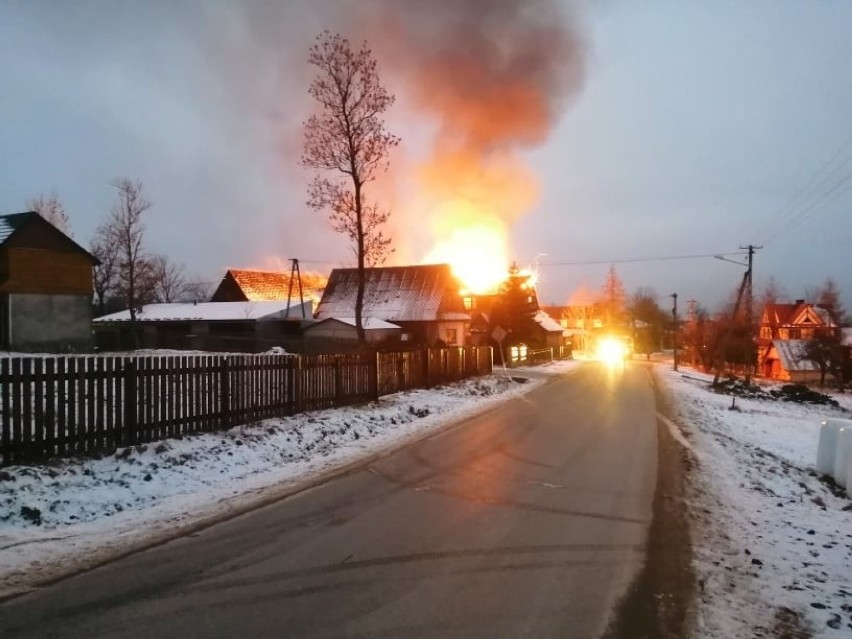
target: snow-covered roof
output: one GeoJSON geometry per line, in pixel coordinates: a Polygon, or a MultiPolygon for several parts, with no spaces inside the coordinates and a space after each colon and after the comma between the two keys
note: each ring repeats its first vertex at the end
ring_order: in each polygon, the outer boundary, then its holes
{"type": "MultiPolygon", "coordinates": [[[[284,319],[287,313],[287,301],[258,301],[251,302],[168,303],[152,304],[144,305],[137,315],[137,321],[227,321],[284,319]]],[[[95,323],[124,322],[131,320],[129,309],[94,319],[95,323]]],[[[298,320],[303,318],[302,305],[294,304],[290,306],[289,319],[298,320]]],[[[304,307],[304,315],[309,319],[312,315],[312,302],[306,301],[304,307]]]]}
{"type": "Polygon", "coordinates": [[[542,310],[538,310],[535,315],[534,321],[542,327],[546,332],[557,332],[562,333],[564,329],[559,322],[550,317],[547,313],[542,310]]]}
{"type": "Polygon", "coordinates": [[[801,301],[795,303],[775,304],[766,304],[761,323],[773,326],[786,326],[819,325],[827,327],[833,327],[837,325],[828,309],[822,306],[801,301]]]}
{"type": "MultiPolygon", "coordinates": [[[[369,318],[362,318],[362,323],[365,330],[383,330],[392,329],[401,330],[401,327],[395,324],[376,318],[371,317],[369,318]]],[[[324,322],[335,321],[354,327],[356,324],[356,319],[351,317],[343,318],[338,318],[327,318],[316,322],[311,326],[315,326],[324,322]]]]}
{"type": "Polygon", "coordinates": [[[796,340],[773,340],[773,346],[778,356],[780,362],[783,368],[788,371],[810,371],[819,370],[814,362],[807,358],[806,350],[807,340],[794,339],[796,340]]]}
{"type": "Polygon", "coordinates": [[[6,215],[0,216],[0,243],[2,243],[16,230],[17,226],[15,223],[18,219],[15,213],[11,215],[6,215]]]}
{"type": "MultiPolygon", "coordinates": [[[[449,264],[367,268],[365,274],[364,315],[393,322],[406,321],[434,321],[441,319],[440,315],[449,311],[455,306],[462,310],[463,306],[459,292],[461,284],[453,277],[449,264]]],[[[316,314],[317,319],[325,319],[333,317],[351,317],[354,313],[358,281],[358,269],[333,269],[316,314]]]]}

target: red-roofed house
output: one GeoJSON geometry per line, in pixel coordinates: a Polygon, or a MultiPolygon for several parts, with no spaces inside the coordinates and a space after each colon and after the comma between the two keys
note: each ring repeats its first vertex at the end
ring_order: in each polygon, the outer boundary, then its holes
{"type": "Polygon", "coordinates": [[[802,382],[819,381],[820,373],[817,366],[805,358],[805,344],[818,336],[840,337],[840,328],[828,309],[799,299],[793,303],[777,304],[770,304],[765,307],[761,318],[758,341],[758,360],[762,374],[766,377],[785,381],[802,382]]]}
{"type": "MultiPolygon", "coordinates": [[[[402,339],[411,343],[433,345],[440,342],[450,346],[467,346],[471,319],[460,291],[462,287],[447,264],[365,268],[365,285],[363,318],[373,318],[399,325],[403,331],[402,339]]],[[[358,269],[333,269],[315,315],[316,319],[341,318],[353,318],[358,284],[358,269]]]]}

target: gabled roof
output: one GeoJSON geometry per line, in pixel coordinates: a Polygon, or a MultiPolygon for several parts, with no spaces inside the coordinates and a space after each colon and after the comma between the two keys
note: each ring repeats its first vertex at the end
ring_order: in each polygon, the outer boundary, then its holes
{"type": "MultiPolygon", "coordinates": [[[[447,264],[365,268],[365,287],[363,315],[393,322],[408,321],[436,321],[452,314],[453,318],[469,320],[469,315],[462,312],[463,306],[459,291],[461,287],[447,264]]],[[[333,269],[316,314],[317,319],[353,316],[358,284],[358,269],[333,269]]]]}
{"type": "MultiPolygon", "coordinates": [[[[287,300],[290,283],[290,274],[285,272],[265,271],[246,269],[229,269],[213,297],[214,301],[222,288],[231,283],[236,286],[247,301],[276,301],[287,300]]],[[[316,301],[321,297],[322,291],[326,283],[326,277],[313,273],[303,273],[301,277],[304,298],[316,301]]],[[[299,300],[299,295],[298,281],[294,281],[291,293],[292,299],[299,300]]]]}
{"type": "MultiPolygon", "coordinates": [[[[248,321],[284,319],[287,314],[287,305],[286,301],[233,302],[179,303],[164,303],[144,305],[137,315],[137,321],[145,322],[192,321],[248,321]]],[[[126,310],[94,319],[94,323],[130,322],[130,310],[126,310]]],[[[302,319],[302,304],[292,304],[289,311],[289,319],[296,320],[302,319]]],[[[312,302],[305,301],[305,317],[310,318],[312,314],[312,302]]]]}
{"type": "Polygon", "coordinates": [[[38,224],[48,227],[55,237],[54,242],[63,248],[86,255],[94,265],[100,264],[99,260],[93,256],[90,252],[81,246],[66,234],[35,211],[28,211],[19,213],[0,215],[0,247],[7,243],[16,233],[28,226],[38,224]]]}
{"type": "Polygon", "coordinates": [[[817,305],[803,302],[796,303],[770,304],[765,305],[764,313],[761,320],[762,324],[780,327],[799,326],[810,325],[814,326],[833,327],[837,325],[827,308],[817,305]]]}

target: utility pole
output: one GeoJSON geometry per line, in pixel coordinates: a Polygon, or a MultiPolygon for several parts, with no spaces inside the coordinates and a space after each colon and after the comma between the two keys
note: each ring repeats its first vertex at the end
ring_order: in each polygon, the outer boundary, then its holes
{"type": "Polygon", "coordinates": [[[677,336],[678,317],[677,316],[677,302],[678,294],[674,292],[671,296],[673,299],[673,306],[672,310],[673,320],[673,370],[678,372],[678,359],[677,336]]]}
{"type": "Polygon", "coordinates": [[[288,285],[288,294],[287,307],[285,311],[285,319],[289,318],[291,300],[292,296],[294,278],[298,277],[298,284],[300,301],[302,312],[302,318],[306,319],[304,300],[299,261],[297,258],[291,258],[291,272],[288,285]]]}
{"type": "Polygon", "coordinates": [[[752,370],[756,363],[756,358],[754,334],[753,329],[753,257],[755,252],[763,247],[750,245],[740,247],[739,249],[748,250],[748,258],[746,276],[746,319],[749,343],[748,350],[748,360],[745,375],[745,382],[748,386],[751,380],[752,370]]]}

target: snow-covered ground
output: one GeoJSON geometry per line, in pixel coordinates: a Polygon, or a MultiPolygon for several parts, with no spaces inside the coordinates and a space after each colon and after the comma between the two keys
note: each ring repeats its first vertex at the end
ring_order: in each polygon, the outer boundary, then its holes
{"type": "Polygon", "coordinates": [[[0,470],[0,596],[18,592],[34,584],[96,564],[119,555],[267,503],[453,423],[489,409],[536,386],[546,374],[561,374],[577,364],[568,360],[533,369],[514,369],[509,375],[532,378],[526,383],[513,382],[498,371],[495,375],[429,390],[421,390],[384,397],[376,404],[314,412],[237,427],[222,433],[206,434],[127,448],[105,458],[66,460],[43,466],[13,466],[0,470]]]}
{"type": "Polygon", "coordinates": [[[819,637],[829,639],[852,637],[852,501],[841,491],[828,485],[816,474],[815,465],[820,421],[827,417],[852,418],[852,397],[837,395],[842,407],[810,406],[770,400],[736,399],[737,410],[730,410],[732,397],[713,393],[709,388],[711,377],[687,370],[675,373],[663,366],[657,366],[670,397],[676,424],[669,424],[693,451],[696,462],[689,487],[695,569],[699,580],[696,636],[719,638],[742,637],[819,637]]]}

